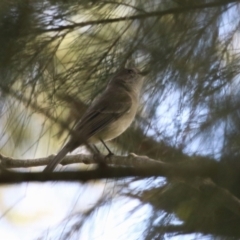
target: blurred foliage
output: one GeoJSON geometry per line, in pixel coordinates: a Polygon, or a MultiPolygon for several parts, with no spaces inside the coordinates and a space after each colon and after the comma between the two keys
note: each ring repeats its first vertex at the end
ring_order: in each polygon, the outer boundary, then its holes
{"type": "MultiPolygon", "coordinates": [[[[38,154],[45,155],[53,149],[55,144],[60,143],[68,134],[62,123],[66,123],[69,127],[82,115],[89,103],[103,90],[114,71],[127,64],[133,63],[146,74],[142,102],[137,119],[130,129],[112,143],[115,152],[126,153],[130,151],[164,161],[176,162],[201,156],[210,161],[214,160],[226,164],[226,169],[239,169],[240,146],[239,81],[240,66],[239,43],[240,18],[238,1],[214,0],[199,0],[195,1],[183,0],[137,0],[102,1],[56,0],[2,0],[0,4],[0,79],[1,151],[10,156],[14,155],[19,156],[28,152],[30,156],[35,155],[41,141],[48,150],[38,154]]],[[[150,180],[144,189],[131,194],[132,198],[140,200],[140,205],[150,204],[153,210],[145,221],[147,227],[141,238],[145,239],[159,239],[168,234],[180,234],[195,233],[210,234],[210,239],[239,239],[240,235],[239,225],[240,217],[222,206],[213,195],[209,195],[185,182],[169,179],[156,184],[154,180],[150,180]],[[179,225],[170,225],[178,220],[179,225]]],[[[215,183],[227,189],[236,197],[240,197],[240,176],[230,177],[227,171],[222,179],[214,179],[215,183]]],[[[130,184],[123,189],[132,188],[130,184]]]]}

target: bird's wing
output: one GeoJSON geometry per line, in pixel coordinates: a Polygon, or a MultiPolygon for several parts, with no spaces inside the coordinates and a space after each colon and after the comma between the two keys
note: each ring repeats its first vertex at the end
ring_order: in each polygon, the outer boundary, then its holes
{"type": "Polygon", "coordinates": [[[99,132],[111,123],[118,119],[124,114],[130,110],[132,105],[132,99],[130,95],[126,92],[114,92],[110,90],[106,92],[93,104],[89,108],[82,118],[77,124],[74,131],[83,137],[87,140],[88,139],[99,132]],[[112,96],[112,99],[109,99],[109,96],[112,96]]]}

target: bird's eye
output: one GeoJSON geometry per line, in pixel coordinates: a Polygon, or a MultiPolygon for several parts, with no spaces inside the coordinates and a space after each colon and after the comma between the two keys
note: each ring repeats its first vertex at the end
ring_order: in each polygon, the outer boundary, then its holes
{"type": "Polygon", "coordinates": [[[128,74],[134,74],[135,73],[134,70],[130,69],[127,70],[128,74]]]}

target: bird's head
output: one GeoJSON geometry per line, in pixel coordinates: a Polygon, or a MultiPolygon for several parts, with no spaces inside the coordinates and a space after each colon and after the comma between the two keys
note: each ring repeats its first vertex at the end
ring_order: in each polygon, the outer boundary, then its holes
{"type": "Polygon", "coordinates": [[[143,82],[143,78],[140,71],[136,68],[124,68],[119,71],[114,75],[109,84],[110,85],[117,85],[121,86],[127,90],[128,91],[137,91],[139,92],[142,86],[143,82]]]}

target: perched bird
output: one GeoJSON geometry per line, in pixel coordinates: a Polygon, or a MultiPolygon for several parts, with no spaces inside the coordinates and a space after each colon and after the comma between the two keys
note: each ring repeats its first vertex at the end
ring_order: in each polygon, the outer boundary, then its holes
{"type": "Polygon", "coordinates": [[[76,125],[70,138],[66,144],[52,160],[48,164],[44,170],[44,172],[51,172],[61,161],[67,153],[72,151],[84,143],[96,143],[102,141],[108,141],[115,138],[124,132],[130,125],[134,119],[138,108],[140,94],[143,83],[143,78],[140,73],[136,68],[130,68],[128,69],[124,68],[116,73],[109,82],[105,90],[89,107],[78,123],[76,125]]]}

